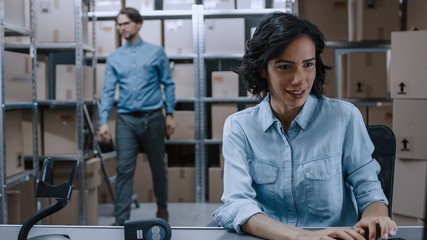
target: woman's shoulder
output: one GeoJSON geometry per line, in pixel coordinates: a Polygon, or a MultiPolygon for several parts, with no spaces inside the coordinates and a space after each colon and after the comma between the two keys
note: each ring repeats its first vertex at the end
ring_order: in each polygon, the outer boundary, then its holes
{"type": "Polygon", "coordinates": [[[251,106],[236,112],[228,116],[228,118],[237,121],[244,121],[248,119],[254,119],[254,117],[258,116],[259,112],[259,104],[256,105],[252,106],[251,106]]]}
{"type": "Polygon", "coordinates": [[[355,106],[353,103],[339,99],[322,96],[319,102],[321,103],[322,107],[325,107],[337,110],[342,110],[347,111],[351,110],[356,107],[355,106]]]}

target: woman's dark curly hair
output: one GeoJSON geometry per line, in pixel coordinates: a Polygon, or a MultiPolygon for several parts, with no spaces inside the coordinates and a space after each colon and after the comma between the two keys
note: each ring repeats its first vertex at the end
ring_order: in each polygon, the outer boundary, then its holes
{"type": "Polygon", "coordinates": [[[243,58],[242,63],[236,70],[243,78],[247,86],[247,90],[260,99],[264,99],[269,91],[267,80],[261,76],[261,70],[266,69],[269,61],[280,56],[289,44],[302,36],[308,36],[314,43],[316,51],[316,74],[311,93],[320,98],[323,93],[323,85],[325,81],[326,70],[332,69],[324,64],[320,55],[325,47],[325,39],[322,32],[316,26],[310,22],[288,13],[279,12],[275,12],[266,15],[262,18],[254,33],[252,39],[247,41],[246,46],[246,52],[243,58]]]}

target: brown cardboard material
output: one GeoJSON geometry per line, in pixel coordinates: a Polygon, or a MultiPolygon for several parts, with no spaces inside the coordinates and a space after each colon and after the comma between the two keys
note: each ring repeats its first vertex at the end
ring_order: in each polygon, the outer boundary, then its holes
{"type": "Polygon", "coordinates": [[[195,202],[195,167],[168,167],[168,194],[169,202],[195,202]]]}
{"type": "Polygon", "coordinates": [[[237,105],[235,104],[212,104],[211,108],[212,114],[211,113],[212,123],[211,122],[212,130],[212,139],[221,139],[222,141],[223,133],[223,128],[226,118],[232,114],[238,111],[237,105]]]}

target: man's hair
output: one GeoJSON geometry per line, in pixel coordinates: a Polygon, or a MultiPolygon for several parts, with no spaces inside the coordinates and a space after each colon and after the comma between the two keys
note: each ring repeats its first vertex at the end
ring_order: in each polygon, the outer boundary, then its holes
{"type": "Polygon", "coordinates": [[[127,7],[126,8],[122,8],[119,13],[116,17],[116,21],[117,21],[117,17],[121,14],[123,14],[127,16],[132,22],[139,23],[143,23],[143,18],[140,14],[135,8],[127,7]]]}
{"type": "Polygon", "coordinates": [[[308,21],[288,13],[278,12],[274,12],[266,15],[262,18],[254,33],[252,39],[246,42],[246,51],[241,64],[236,70],[243,78],[247,86],[247,90],[256,96],[260,99],[265,98],[269,91],[267,80],[261,76],[261,71],[267,70],[267,65],[269,61],[280,56],[289,44],[302,36],[306,36],[313,41],[315,46],[316,70],[316,74],[311,93],[320,98],[323,93],[323,85],[325,81],[326,70],[332,69],[324,64],[320,55],[325,47],[325,39],[321,31],[315,25],[308,21]]]}

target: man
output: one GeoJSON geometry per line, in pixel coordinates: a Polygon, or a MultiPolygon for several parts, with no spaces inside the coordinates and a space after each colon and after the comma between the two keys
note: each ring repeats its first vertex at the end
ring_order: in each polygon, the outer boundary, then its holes
{"type": "Polygon", "coordinates": [[[123,8],[116,18],[116,26],[121,36],[126,40],[126,44],[120,47],[107,57],[103,91],[99,106],[100,128],[100,137],[102,141],[109,142],[111,137],[107,123],[110,111],[114,103],[114,95],[117,83],[120,89],[117,107],[116,140],[116,147],[118,163],[117,168],[115,214],[115,225],[124,225],[125,220],[129,220],[133,183],[133,178],[137,154],[142,147],[148,157],[153,177],[154,191],[158,208],[157,217],[168,220],[167,201],[167,171],[165,163],[165,150],[164,141],[166,134],[170,135],[174,132],[175,126],[173,115],[176,102],[175,97],[175,86],[173,81],[168,59],[162,47],[144,42],[138,34],[143,22],[143,18],[135,8],[123,8]],[[161,85],[164,85],[164,101],[162,95],[161,85]],[[164,117],[162,109],[165,104],[166,117],[164,117]]]}

